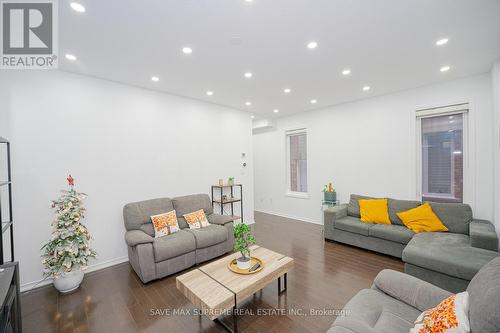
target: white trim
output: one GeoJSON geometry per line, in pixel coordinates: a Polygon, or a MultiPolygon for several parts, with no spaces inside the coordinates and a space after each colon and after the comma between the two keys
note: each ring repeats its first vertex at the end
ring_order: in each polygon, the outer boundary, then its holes
{"type": "Polygon", "coordinates": [[[417,109],[416,112],[417,117],[433,116],[467,112],[469,111],[469,103],[459,103],[461,104],[457,104],[442,106],[438,106],[430,108],[422,109],[417,109]]]}
{"type": "Polygon", "coordinates": [[[307,192],[302,192],[286,191],[285,194],[285,196],[289,197],[305,199],[309,199],[309,193],[307,192]]]}
{"type": "Polygon", "coordinates": [[[304,217],[300,217],[288,214],[277,212],[266,210],[257,210],[257,209],[254,211],[258,212],[273,215],[281,217],[286,218],[292,219],[304,222],[309,223],[320,225],[322,225],[324,224],[320,221],[304,217]]]}
{"type": "MultiPolygon", "coordinates": [[[[95,265],[89,265],[85,271],[86,273],[96,271],[116,265],[123,263],[128,261],[128,257],[124,256],[94,264],[95,265]]],[[[46,278],[44,279],[25,283],[20,286],[20,291],[23,292],[29,291],[32,289],[37,288],[48,285],[52,283],[52,278],[46,278]]]]}

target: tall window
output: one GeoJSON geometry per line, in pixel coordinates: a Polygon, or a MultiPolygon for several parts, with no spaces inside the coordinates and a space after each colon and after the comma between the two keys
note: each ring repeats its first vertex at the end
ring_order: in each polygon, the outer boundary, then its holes
{"type": "Polygon", "coordinates": [[[297,193],[307,193],[307,138],[306,129],[290,131],[286,131],[287,149],[287,168],[288,192],[297,193]]]}
{"type": "Polygon", "coordinates": [[[465,128],[468,106],[463,104],[462,105],[421,111],[417,112],[420,128],[420,139],[421,199],[425,201],[448,202],[463,202],[464,184],[464,154],[465,156],[464,146],[465,128]]]}

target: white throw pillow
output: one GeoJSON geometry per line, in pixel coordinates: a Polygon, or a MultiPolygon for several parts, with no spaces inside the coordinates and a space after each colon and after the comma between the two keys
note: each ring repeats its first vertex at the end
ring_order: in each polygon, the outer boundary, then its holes
{"type": "Polygon", "coordinates": [[[425,311],[416,319],[414,328],[410,329],[410,333],[470,333],[469,314],[469,296],[468,292],[462,292],[451,296],[442,301],[440,304],[433,308],[425,311]]]}

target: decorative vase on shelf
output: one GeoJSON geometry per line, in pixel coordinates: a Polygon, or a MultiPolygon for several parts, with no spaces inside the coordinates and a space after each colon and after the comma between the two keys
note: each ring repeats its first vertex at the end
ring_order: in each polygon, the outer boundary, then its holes
{"type": "Polygon", "coordinates": [[[57,200],[53,200],[50,206],[56,210],[56,216],[52,224],[52,237],[42,248],[43,252],[42,257],[42,263],[45,267],[44,276],[53,278],[53,283],[55,288],[62,293],[68,293],[77,289],[83,280],[84,272],[89,260],[96,257],[96,252],[90,248],[90,241],[91,237],[87,229],[82,223],[85,213],[85,209],[83,205],[83,200],[87,197],[86,194],[78,192],[74,189],[74,180],[71,175],[67,178],[70,189],[61,191],[63,193],[57,200]]]}
{"type": "Polygon", "coordinates": [[[229,177],[228,180],[228,185],[234,185],[234,177],[229,177]]]}
{"type": "Polygon", "coordinates": [[[324,192],[324,201],[331,202],[335,202],[337,200],[336,197],[336,192],[334,191],[332,192],[324,192]]]}

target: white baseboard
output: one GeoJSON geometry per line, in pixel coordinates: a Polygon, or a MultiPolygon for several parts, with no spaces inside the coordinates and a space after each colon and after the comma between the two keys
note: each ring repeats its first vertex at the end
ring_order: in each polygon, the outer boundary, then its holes
{"type": "MultiPolygon", "coordinates": [[[[106,261],[100,262],[93,265],[89,265],[85,272],[91,272],[99,270],[119,264],[128,261],[128,257],[124,256],[106,261]]],[[[47,278],[40,280],[34,281],[23,284],[20,287],[20,291],[23,292],[30,290],[36,287],[41,287],[52,283],[52,278],[47,278]]],[[[245,221],[245,223],[250,225],[255,223],[255,221],[245,221]]]]}
{"type": "Polygon", "coordinates": [[[312,219],[301,217],[294,216],[292,215],[279,212],[277,212],[265,210],[256,209],[255,211],[268,214],[274,215],[286,218],[302,221],[310,223],[322,225],[323,223],[320,221],[319,221],[312,219]]]}
{"type": "MultiPolygon", "coordinates": [[[[128,261],[128,256],[123,256],[125,257],[120,257],[113,259],[97,263],[93,265],[89,265],[85,272],[91,272],[99,270],[119,264],[128,261]]],[[[48,278],[40,280],[31,282],[20,285],[20,291],[23,292],[28,291],[32,289],[44,286],[52,283],[52,278],[48,278]]]]}

